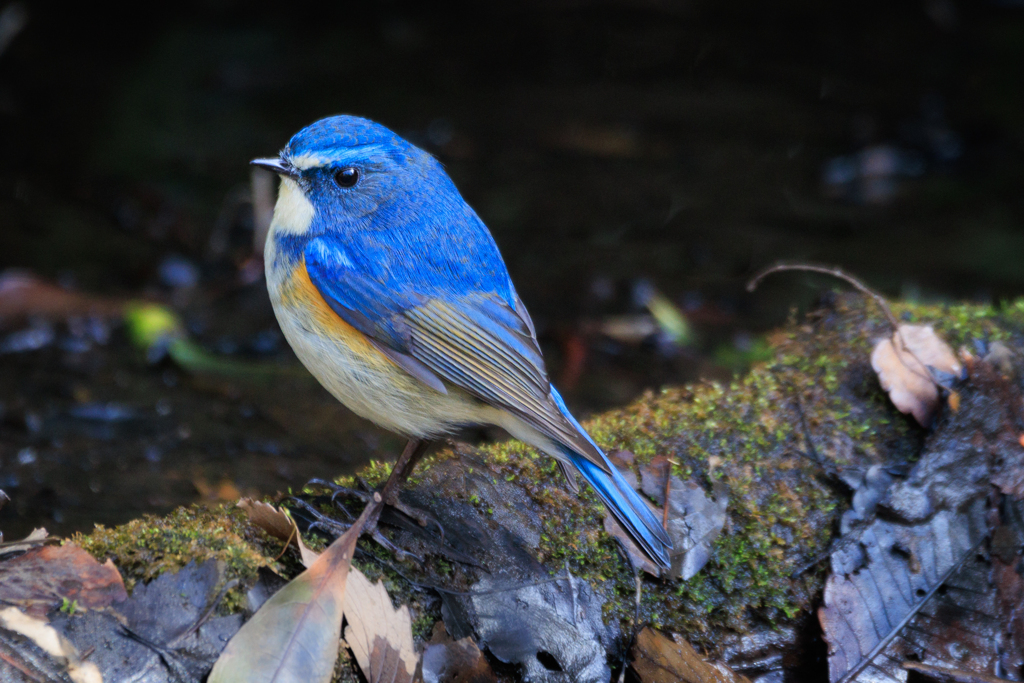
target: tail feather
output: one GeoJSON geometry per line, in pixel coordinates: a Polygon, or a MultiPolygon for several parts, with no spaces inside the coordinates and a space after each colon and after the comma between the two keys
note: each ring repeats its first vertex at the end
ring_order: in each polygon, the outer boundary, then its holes
{"type": "Polygon", "coordinates": [[[672,544],[659,519],[654,514],[650,507],[629,485],[614,466],[609,463],[612,474],[606,473],[591,461],[575,453],[569,453],[569,458],[586,480],[596,491],[606,507],[639,548],[656,564],[664,568],[670,567],[671,563],[669,556],[672,544]]]}
{"type": "Polygon", "coordinates": [[[669,568],[671,564],[669,552],[672,548],[672,541],[651,508],[627,482],[570,413],[553,386],[550,393],[563,414],[596,449],[608,471],[583,455],[563,446],[562,451],[564,455],[598,494],[605,506],[640,549],[658,566],[669,568]]]}

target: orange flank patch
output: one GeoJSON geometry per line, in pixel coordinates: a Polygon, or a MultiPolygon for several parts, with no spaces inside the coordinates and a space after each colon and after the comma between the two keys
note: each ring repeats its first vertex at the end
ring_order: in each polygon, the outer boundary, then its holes
{"type": "Polygon", "coordinates": [[[297,313],[305,320],[312,331],[329,338],[345,342],[352,350],[385,358],[370,342],[365,335],[342,319],[329,305],[311,280],[303,260],[293,270],[281,290],[282,302],[297,313]]]}

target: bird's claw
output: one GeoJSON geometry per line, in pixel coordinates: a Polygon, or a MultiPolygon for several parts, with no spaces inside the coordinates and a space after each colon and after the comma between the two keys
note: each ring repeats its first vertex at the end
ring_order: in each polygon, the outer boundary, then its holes
{"type": "MultiPolygon", "coordinates": [[[[346,508],[337,501],[337,497],[352,497],[361,501],[365,504],[369,504],[373,499],[374,491],[365,480],[360,478],[359,482],[365,491],[350,489],[322,479],[315,478],[308,481],[307,486],[314,485],[322,486],[331,492],[331,502],[338,508],[351,520],[356,519],[346,508]]],[[[385,504],[397,510],[416,522],[423,528],[433,524],[437,526],[443,545],[445,533],[444,529],[439,520],[425,512],[412,507],[401,502],[395,495],[392,500],[384,500],[385,504]]]]}
{"type": "MultiPolygon", "coordinates": [[[[307,529],[318,529],[331,536],[340,536],[349,530],[353,524],[334,519],[304,500],[293,497],[293,503],[302,509],[313,518],[307,529]]],[[[409,558],[423,564],[423,558],[396,545],[381,532],[374,522],[372,526],[368,526],[363,528],[363,533],[368,535],[378,544],[386,550],[394,554],[399,561],[409,558]]],[[[349,493],[348,489],[319,480],[311,480],[308,484],[316,484],[324,486],[332,490],[332,504],[343,511],[351,521],[355,519],[342,505],[335,500],[336,496],[349,493]]],[[[373,496],[360,492],[352,492],[362,500],[364,495],[367,502],[371,501],[373,496]]],[[[443,538],[443,527],[441,530],[443,538]]]]}

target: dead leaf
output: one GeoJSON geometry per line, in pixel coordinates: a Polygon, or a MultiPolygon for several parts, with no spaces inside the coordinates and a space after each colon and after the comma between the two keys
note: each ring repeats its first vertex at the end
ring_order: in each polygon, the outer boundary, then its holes
{"type": "MultiPolygon", "coordinates": [[[[48,531],[44,528],[36,528],[26,537],[19,541],[14,541],[7,543],[0,543],[0,557],[9,554],[22,552],[38,546],[46,542],[48,538],[48,531]]],[[[2,541],[2,536],[0,536],[0,541],[2,541]]]]}
{"type": "Polygon", "coordinates": [[[0,318],[17,318],[29,316],[57,317],[80,316],[119,317],[123,312],[125,301],[85,294],[68,290],[47,282],[24,271],[8,270],[0,275],[0,318]]]}
{"type": "Polygon", "coordinates": [[[238,500],[241,494],[236,485],[228,479],[222,479],[214,485],[212,485],[202,478],[193,479],[193,484],[197,491],[203,499],[211,501],[225,501],[238,500]]]}
{"type": "Polygon", "coordinates": [[[670,555],[672,564],[666,575],[671,578],[680,578],[688,580],[697,574],[711,558],[711,546],[724,527],[729,499],[726,486],[720,480],[713,483],[714,500],[710,499],[698,484],[669,475],[671,471],[671,461],[660,455],[641,468],[641,490],[665,508],[666,502],[666,488],[668,493],[668,511],[666,528],[673,542],[673,549],[670,555]]]}
{"type": "Polygon", "coordinates": [[[406,605],[394,610],[390,597],[380,580],[374,585],[356,568],[350,570],[348,591],[345,598],[344,613],[347,624],[344,633],[345,641],[352,650],[363,674],[369,683],[411,683],[417,668],[418,658],[414,649],[411,627],[411,615],[406,605]]]}
{"type": "Polygon", "coordinates": [[[92,662],[82,662],[76,648],[44,620],[27,615],[15,607],[8,607],[0,611],[0,627],[19,634],[27,638],[66,668],[66,672],[74,683],[103,683],[103,678],[98,668],[92,662]]]}
{"type": "MultiPolygon", "coordinates": [[[[725,522],[728,496],[726,486],[719,481],[714,484],[715,500],[709,499],[699,485],[673,476],[669,479],[672,461],[663,456],[657,456],[641,468],[641,482],[637,481],[636,476],[628,465],[619,469],[629,484],[652,498],[662,507],[659,517],[664,514],[666,485],[668,489],[668,511],[664,516],[666,529],[673,542],[673,550],[670,556],[672,565],[663,575],[688,580],[697,574],[711,558],[711,545],[721,532],[725,522]]],[[[648,559],[608,512],[604,520],[605,531],[619,540],[630,556],[634,566],[656,577],[661,577],[664,571],[648,559]]]]}
{"type": "Polygon", "coordinates": [[[0,602],[20,606],[33,616],[43,617],[51,609],[61,605],[65,599],[75,605],[75,609],[101,609],[126,600],[127,595],[120,573],[109,560],[102,565],[87,552],[72,544],[61,546],[35,547],[19,557],[0,563],[0,602]]]}
{"type": "Polygon", "coordinates": [[[887,391],[894,406],[902,412],[912,414],[921,426],[928,426],[939,402],[939,393],[930,368],[942,373],[959,377],[964,370],[951,349],[934,331],[931,325],[904,325],[899,326],[898,331],[890,338],[882,339],[877,342],[871,356],[871,364],[879,378],[882,388],[887,391]]]}
{"type": "Polygon", "coordinates": [[[647,626],[639,633],[632,649],[633,661],[631,665],[642,683],[750,683],[747,678],[737,674],[722,664],[713,664],[706,661],[686,642],[675,642],[647,626]]]}
{"type": "Polygon", "coordinates": [[[559,683],[569,680],[578,683],[607,683],[610,675],[606,648],[601,639],[607,634],[603,616],[604,595],[586,581],[579,579],[566,570],[556,581],[550,581],[548,575],[521,576],[511,581],[488,574],[471,588],[468,606],[476,616],[475,629],[482,645],[501,662],[517,664],[523,668],[522,678],[536,683],[559,683]]]}
{"type": "Polygon", "coordinates": [[[926,646],[931,656],[948,648],[942,646],[957,637],[966,651],[984,656],[984,648],[966,637],[984,641],[984,631],[978,619],[983,616],[979,590],[955,591],[958,585],[969,585],[967,580],[948,581],[966,563],[968,571],[978,573],[985,585],[987,572],[969,566],[977,548],[987,535],[984,500],[977,500],[961,514],[943,510],[926,523],[910,526],[878,519],[856,536],[857,543],[843,546],[831,554],[832,572],[826,583],[819,618],[829,649],[829,680],[835,682],[876,681],[880,670],[885,677],[899,677],[900,663],[926,646]],[[953,614],[962,614],[968,627],[954,623],[953,614]],[[945,583],[948,589],[941,600],[932,598],[945,583]],[[941,631],[947,627],[953,638],[941,631]]]}
{"type": "Polygon", "coordinates": [[[311,566],[267,600],[256,613],[231,640],[213,667],[207,683],[326,683],[331,680],[337,658],[347,580],[356,543],[371,512],[377,505],[367,505],[360,517],[347,532],[334,541],[311,566]]]}
{"type": "Polygon", "coordinates": [[[260,501],[255,501],[249,498],[241,498],[236,505],[247,512],[250,522],[264,530],[268,534],[282,541],[296,546],[300,553],[300,557],[303,565],[308,568],[315,562],[319,554],[309,549],[302,540],[301,535],[293,518],[284,510],[260,501]]]}
{"type": "Polygon", "coordinates": [[[201,563],[191,562],[177,571],[166,571],[148,583],[137,582],[128,600],[107,610],[69,613],[65,611],[51,612],[48,617],[52,626],[84,653],[90,653],[87,659],[98,667],[105,680],[113,682],[179,683],[204,680],[227,642],[242,626],[242,614],[217,616],[213,613],[234,581],[225,581],[225,562],[209,560],[201,563]]]}
{"type": "Polygon", "coordinates": [[[988,351],[983,360],[995,366],[1003,376],[1010,378],[1015,377],[1015,362],[1019,354],[1012,348],[1003,342],[998,340],[993,342],[989,345],[988,351]]]}
{"type": "Polygon", "coordinates": [[[422,658],[422,675],[423,683],[496,683],[496,678],[490,664],[471,637],[466,637],[456,641],[449,636],[442,622],[438,622],[434,628],[430,642],[426,645],[422,658]]]}

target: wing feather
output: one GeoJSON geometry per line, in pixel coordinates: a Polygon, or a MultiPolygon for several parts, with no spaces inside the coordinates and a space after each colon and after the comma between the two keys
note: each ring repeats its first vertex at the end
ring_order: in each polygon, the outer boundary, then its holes
{"type": "Polygon", "coordinates": [[[360,270],[340,245],[319,237],[304,249],[305,265],[311,280],[332,309],[347,322],[368,336],[384,353],[419,380],[438,391],[446,391],[438,377],[461,388],[486,403],[507,410],[550,439],[592,461],[604,471],[608,467],[599,450],[555,402],[530,317],[513,289],[511,304],[494,291],[422,292],[414,288],[390,286],[381,277],[372,277],[360,270]]]}
{"type": "Polygon", "coordinates": [[[560,411],[551,396],[549,383],[543,365],[528,364],[527,358],[504,342],[505,335],[499,336],[477,324],[471,317],[453,309],[451,303],[431,301],[406,312],[410,327],[412,345],[411,354],[439,374],[487,402],[508,409],[543,434],[604,466],[598,451],[560,411]]]}

